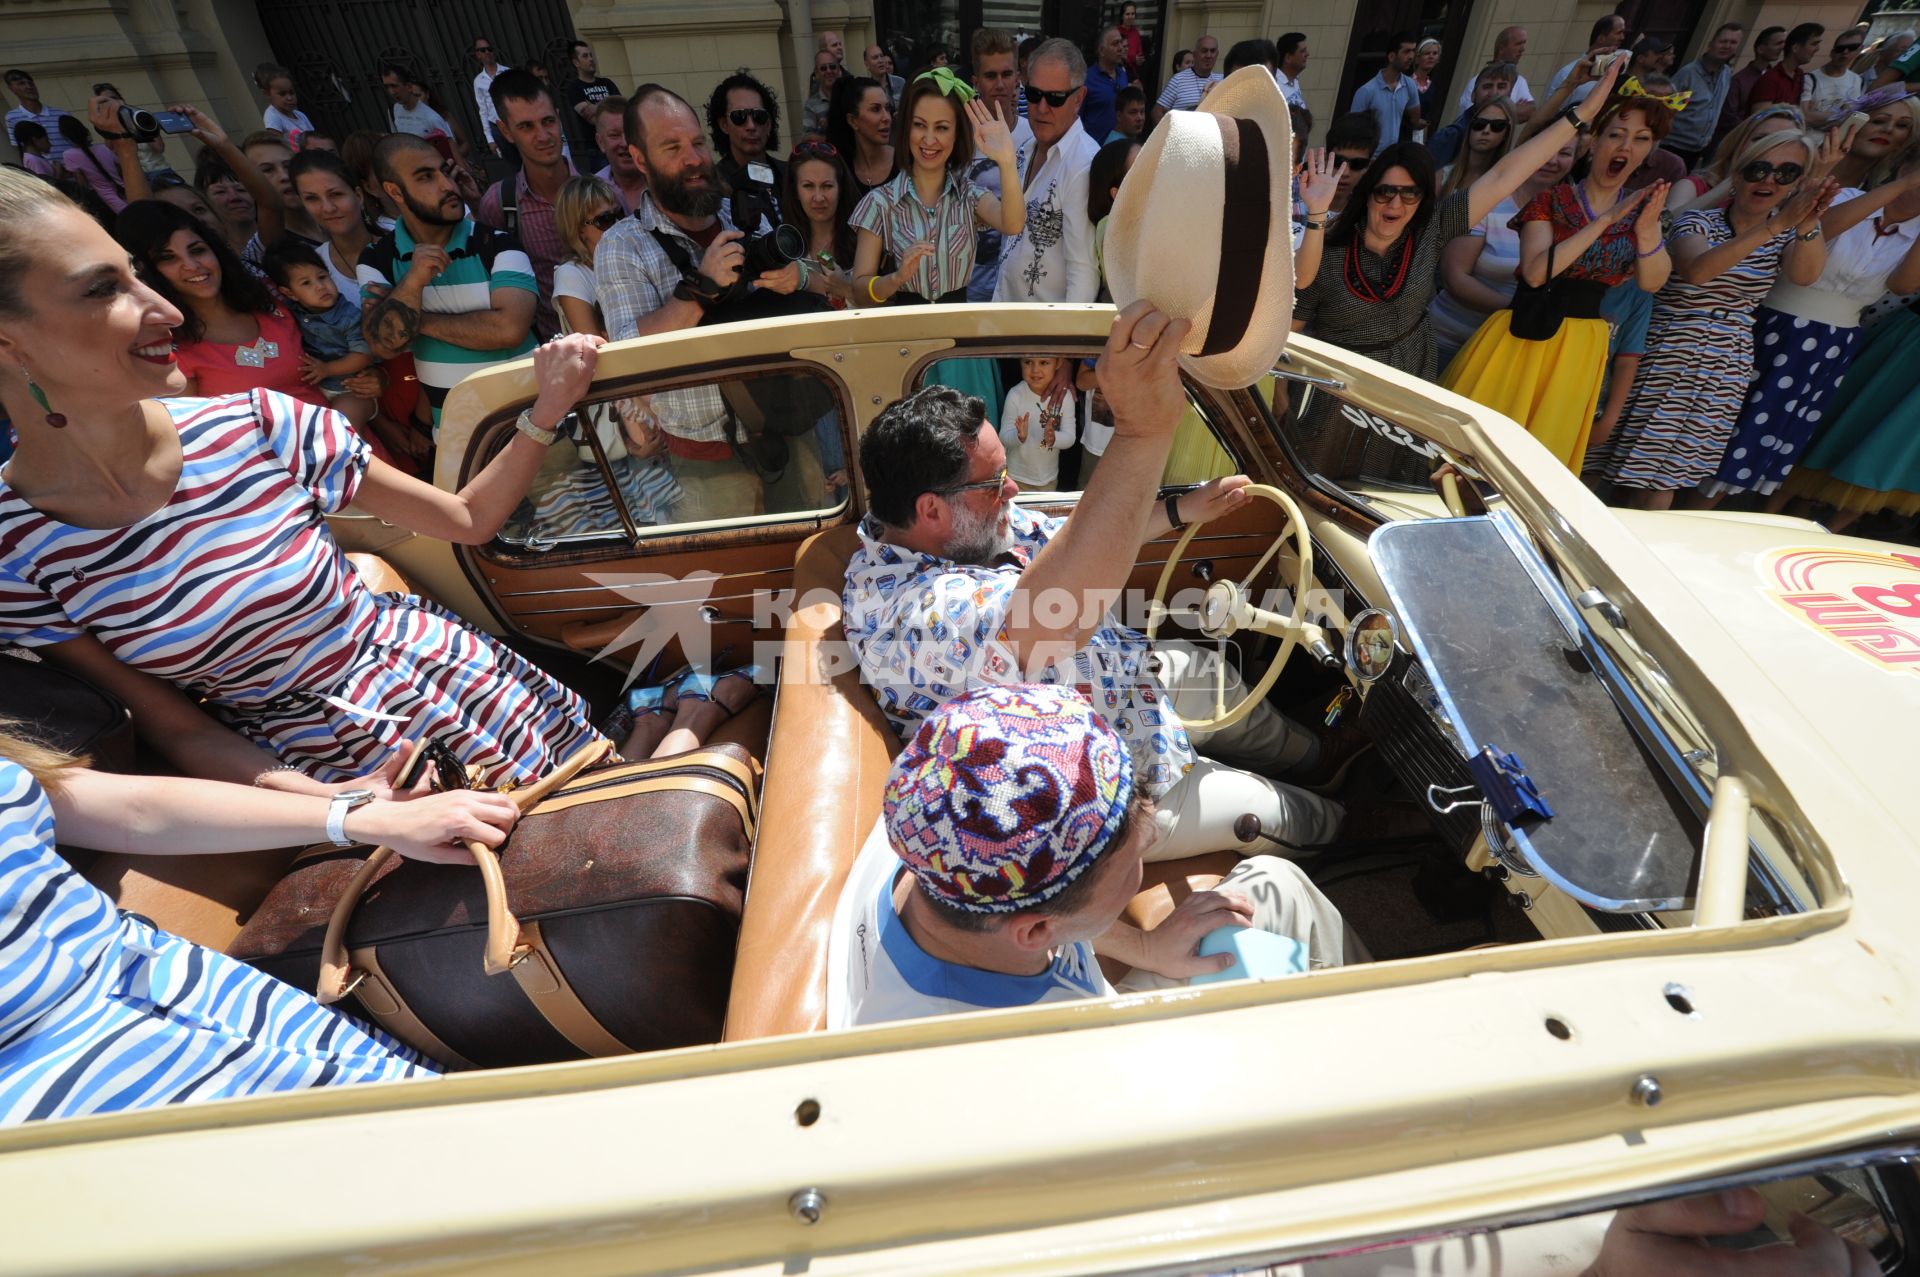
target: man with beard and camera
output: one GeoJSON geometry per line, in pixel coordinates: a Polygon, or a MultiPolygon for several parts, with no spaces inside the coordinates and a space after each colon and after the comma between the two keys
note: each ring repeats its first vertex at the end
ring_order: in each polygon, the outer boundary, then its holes
{"type": "Polygon", "coordinates": [[[475,224],[437,149],[425,139],[398,132],[383,139],[373,155],[374,172],[384,191],[402,210],[399,225],[364,251],[356,267],[363,305],[363,330],[370,352],[383,361],[410,349],[437,428],[443,403],[450,389],[471,372],[525,356],[535,348],[532,332],[537,286],[530,260],[514,235],[475,224]]]}
{"type": "MultiPolygon", "coordinates": [[[[713,324],[826,309],[822,299],[802,293],[808,278],[803,245],[781,244],[773,225],[762,215],[749,227],[736,227],[727,185],[717,169],[704,123],[686,100],[659,85],[643,86],[628,104],[624,122],[629,153],[647,183],[635,214],[605,233],[595,253],[596,282],[611,341],[713,324]]],[[[775,488],[805,484],[804,464],[763,469],[744,450],[739,410],[716,385],[651,396],[685,498],[674,514],[678,522],[721,519],[792,507],[775,488]]]]}

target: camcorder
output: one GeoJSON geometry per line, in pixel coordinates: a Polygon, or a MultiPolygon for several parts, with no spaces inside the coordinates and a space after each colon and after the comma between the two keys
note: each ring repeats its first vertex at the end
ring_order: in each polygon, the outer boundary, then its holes
{"type": "Polygon", "coordinates": [[[164,110],[154,111],[122,105],[118,110],[118,117],[123,130],[140,143],[151,142],[163,134],[190,134],[195,127],[192,120],[182,113],[164,110]]]}

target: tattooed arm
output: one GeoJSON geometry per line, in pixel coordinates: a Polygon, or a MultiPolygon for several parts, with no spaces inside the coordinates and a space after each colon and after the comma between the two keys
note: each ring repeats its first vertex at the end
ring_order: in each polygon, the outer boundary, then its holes
{"type": "Polygon", "coordinates": [[[408,350],[419,330],[421,315],[417,290],[410,294],[405,281],[397,288],[372,284],[362,285],[363,335],[371,353],[381,360],[390,359],[408,350]]]}

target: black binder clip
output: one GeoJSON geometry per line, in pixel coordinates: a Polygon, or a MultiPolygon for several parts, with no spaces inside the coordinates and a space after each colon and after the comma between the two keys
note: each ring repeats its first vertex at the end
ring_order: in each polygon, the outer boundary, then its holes
{"type": "Polygon", "coordinates": [[[1487,746],[1468,760],[1468,768],[1494,814],[1510,826],[1528,814],[1550,821],[1555,814],[1545,801],[1518,757],[1492,746],[1487,746]]]}

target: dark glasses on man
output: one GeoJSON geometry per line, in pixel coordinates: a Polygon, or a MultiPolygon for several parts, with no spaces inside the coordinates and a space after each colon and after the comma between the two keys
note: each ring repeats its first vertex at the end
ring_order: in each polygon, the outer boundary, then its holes
{"type": "Polygon", "coordinates": [[[1863,46],[1862,44],[1849,44],[1836,47],[1832,52],[1837,56],[1845,56],[1855,54],[1859,52],[1863,46]]]}
{"type": "Polygon", "coordinates": [[[1043,102],[1053,109],[1062,109],[1077,90],[1054,91],[1042,90],[1028,83],[1025,87],[1025,95],[1029,103],[1043,102]]]}
{"type": "Polygon", "coordinates": [[[1371,193],[1371,198],[1374,203],[1384,205],[1396,199],[1406,205],[1417,205],[1423,199],[1423,192],[1420,187],[1412,185],[1392,185],[1383,183],[1375,186],[1371,193]]]}
{"type": "Polygon", "coordinates": [[[767,110],[759,108],[744,108],[730,111],[727,117],[734,126],[739,127],[747,125],[750,120],[755,126],[765,126],[771,118],[767,110]]]}
{"type": "Polygon", "coordinates": [[[1503,117],[1478,118],[1471,122],[1469,126],[1471,131],[1490,131],[1497,135],[1506,133],[1509,129],[1511,123],[1503,117]]]}
{"type": "Polygon", "coordinates": [[[471,51],[476,54],[481,54],[488,53],[493,51],[492,46],[488,45],[475,45],[471,51]]]}
{"type": "Polygon", "coordinates": [[[839,159],[840,155],[836,147],[827,142],[815,140],[805,140],[795,144],[792,154],[797,157],[809,157],[827,159],[839,159]]]}
{"type": "Polygon", "coordinates": [[[1007,468],[1003,467],[996,477],[932,490],[932,494],[947,497],[970,491],[998,491],[1003,488],[1009,476],[1007,468]]]}
{"type": "Polygon", "coordinates": [[[1372,161],[1371,156],[1359,156],[1337,155],[1338,163],[1345,166],[1349,174],[1357,175],[1366,171],[1370,166],[1372,161]]]}
{"type": "Polygon", "coordinates": [[[622,210],[615,208],[610,208],[588,219],[586,224],[595,227],[604,232],[610,230],[627,216],[622,210]]]}
{"type": "Polygon", "coordinates": [[[1805,170],[1803,165],[1791,162],[1775,165],[1770,165],[1764,161],[1754,161],[1740,170],[1740,177],[1748,183],[1759,183],[1765,181],[1770,177],[1779,184],[1793,184],[1801,178],[1805,170]]]}

